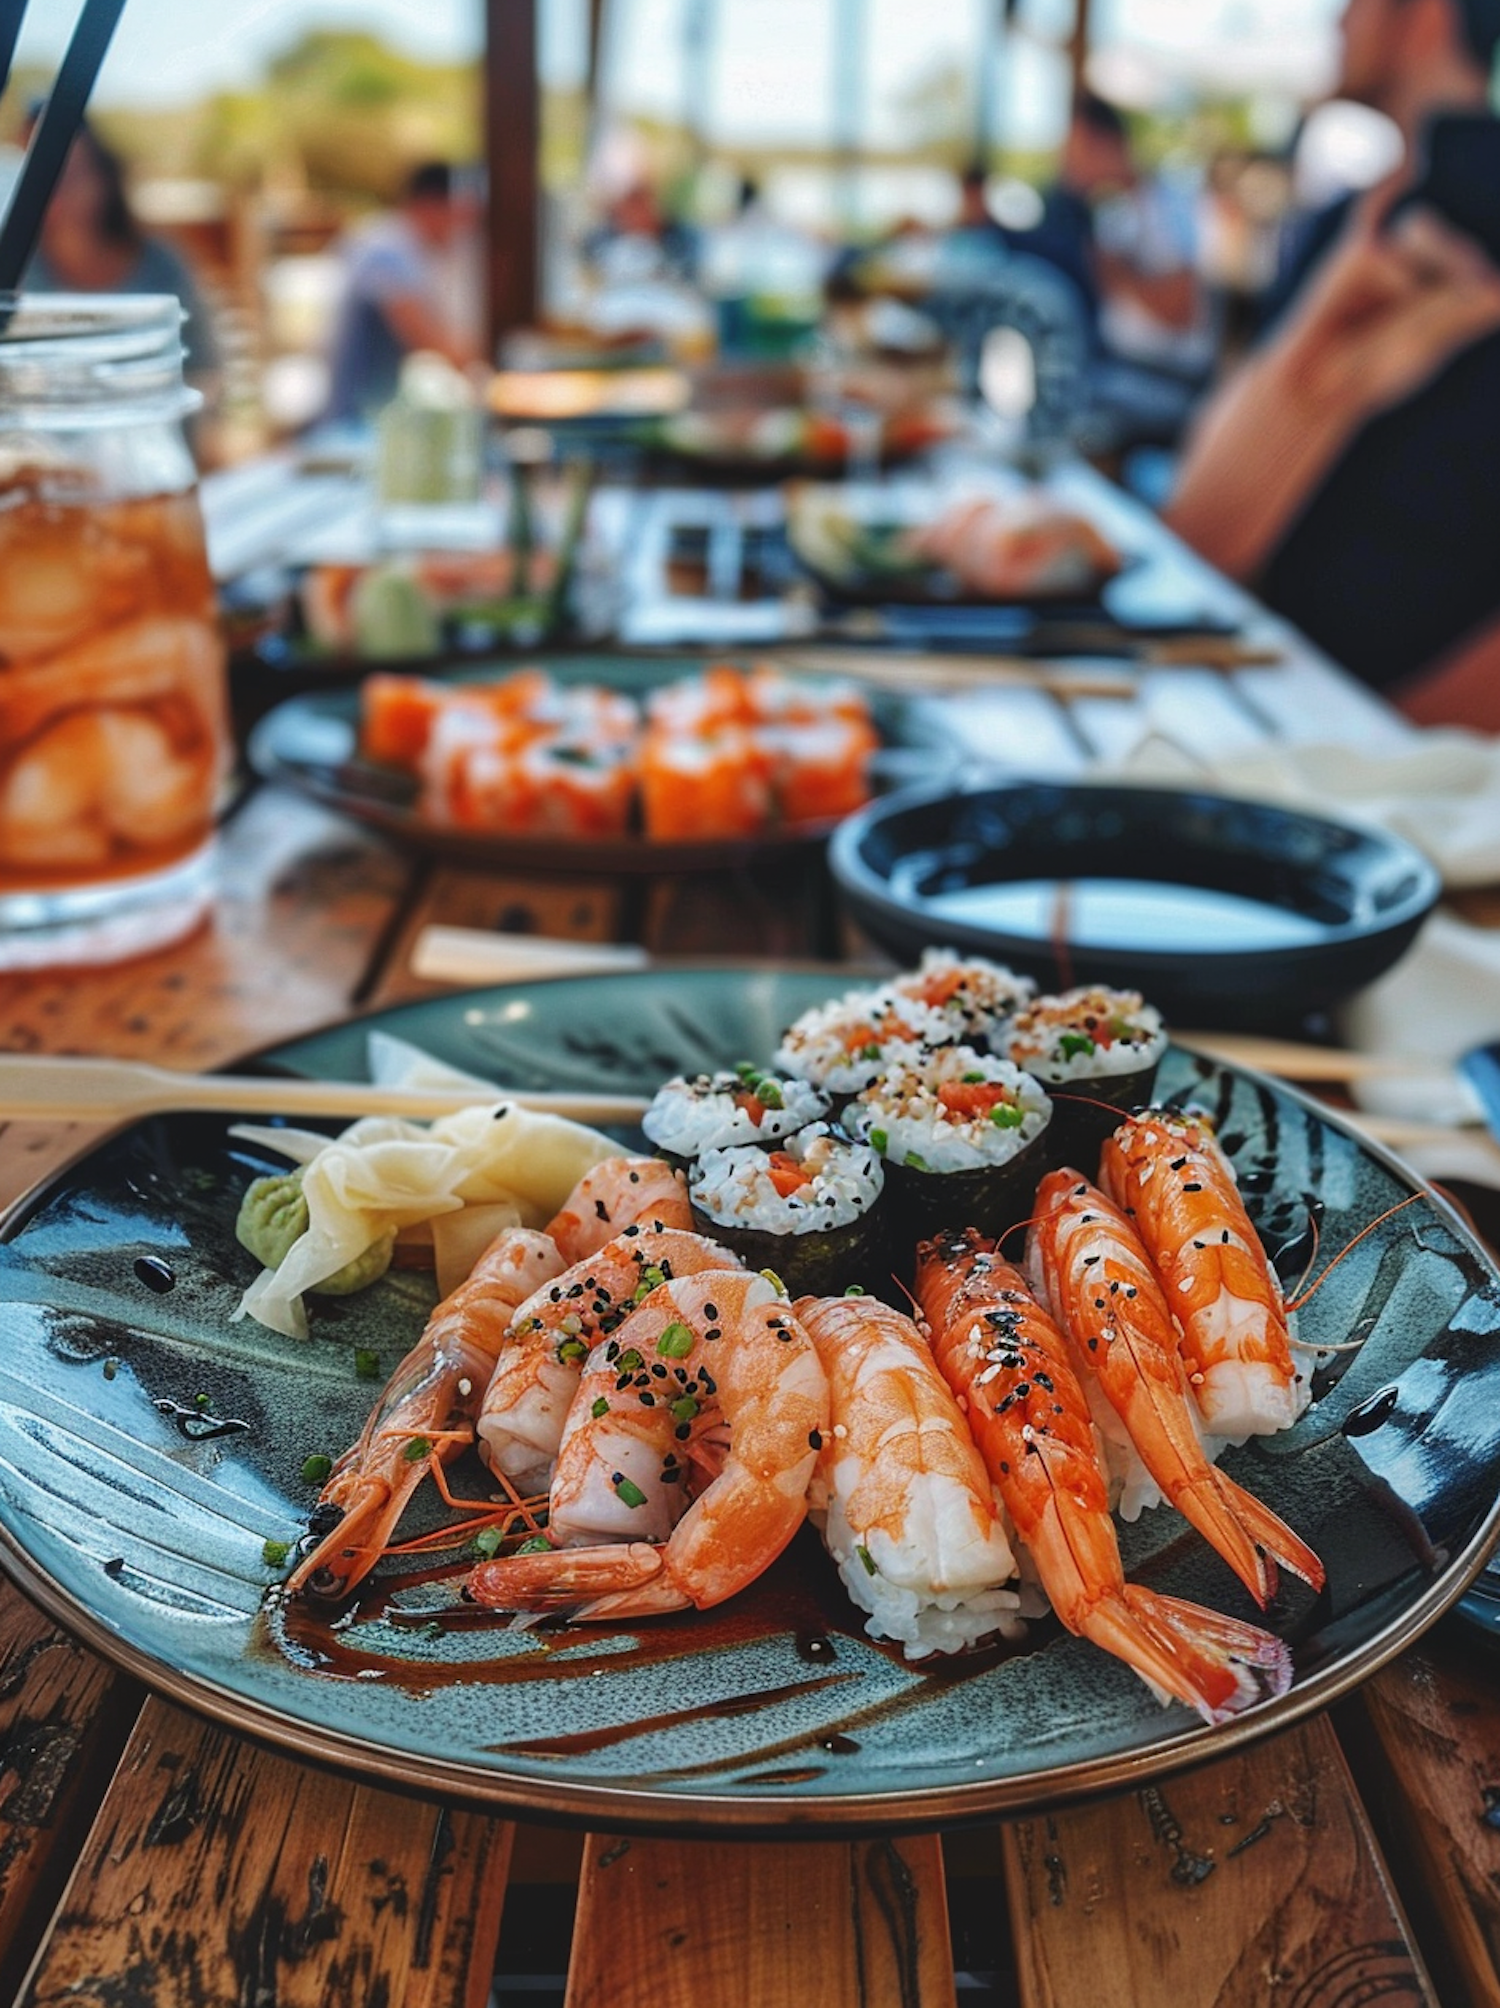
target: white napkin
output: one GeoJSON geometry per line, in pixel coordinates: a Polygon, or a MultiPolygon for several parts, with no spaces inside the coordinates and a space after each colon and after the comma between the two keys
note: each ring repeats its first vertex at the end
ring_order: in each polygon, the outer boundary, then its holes
{"type": "MultiPolygon", "coordinates": [[[[1500,1036],[1500,931],[1478,928],[1441,907],[1430,916],[1412,949],[1387,975],[1355,996],[1339,1013],[1342,1041],[1354,1050],[1412,1058],[1414,1071],[1355,1082],[1351,1091],[1361,1109],[1426,1123],[1476,1124],[1483,1118],[1475,1091],[1451,1066],[1468,1047],[1500,1036]]],[[[1402,1155],[1427,1178],[1464,1178],[1500,1188],[1500,1149],[1485,1130],[1455,1128],[1450,1139],[1402,1147],[1402,1155]]]]}
{"type": "MultiPolygon", "coordinates": [[[[1500,740],[1458,730],[1412,731],[1409,745],[1399,750],[1362,750],[1339,744],[1277,744],[1241,750],[1221,765],[1201,758],[1155,728],[1109,769],[1120,779],[1209,783],[1225,792],[1375,823],[1405,838],[1432,859],[1450,888],[1500,882],[1500,740]]],[[[1491,1030],[1500,1034],[1500,1015],[1491,1030]]]]}

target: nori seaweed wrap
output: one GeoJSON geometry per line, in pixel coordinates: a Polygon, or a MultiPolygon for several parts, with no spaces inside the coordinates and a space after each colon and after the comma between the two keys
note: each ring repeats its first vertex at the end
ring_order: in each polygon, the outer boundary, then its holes
{"type": "Polygon", "coordinates": [[[838,1295],[852,1284],[871,1289],[890,1272],[890,1262],[881,1260],[880,1247],[888,1238],[881,1218],[884,1170],[876,1151],[824,1122],[804,1127],[774,1151],[750,1145],[705,1153],[690,1174],[690,1198],[697,1229],[737,1255],[749,1268],[774,1270],[791,1295],[838,1295]]]}
{"type": "Polygon", "coordinates": [[[1046,1094],[1032,1078],[1009,1061],[962,1046],[940,1048],[898,1064],[863,1092],[845,1113],[846,1125],[854,1136],[866,1139],[885,1161],[893,1222],[906,1255],[913,1243],[946,1228],[971,1226],[995,1236],[1027,1218],[1038,1174],[1038,1144],[1048,1126],[1052,1110],[1046,1094]]]}
{"type": "Polygon", "coordinates": [[[1048,1169],[1070,1164],[1094,1178],[1101,1148],[1124,1112],[1150,1103],[1157,1069],[1169,1043],[1159,1013],[1137,993],[1092,985],[1038,998],[1013,1019],[1004,1041],[1008,1057],[1043,1084],[1053,1100],[1053,1120],[1043,1151],[1048,1169]]]}

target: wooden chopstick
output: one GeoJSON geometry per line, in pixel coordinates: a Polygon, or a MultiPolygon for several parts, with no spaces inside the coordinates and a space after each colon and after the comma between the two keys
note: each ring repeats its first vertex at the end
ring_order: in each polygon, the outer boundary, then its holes
{"type": "Polygon", "coordinates": [[[1443,1077],[1451,1073],[1451,1066],[1425,1055],[1375,1054],[1244,1034],[1184,1031],[1173,1035],[1176,1041],[1213,1058],[1292,1081],[1334,1083],[1350,1083],[1363,1080],[1410,1076],[1443,1077]]]}

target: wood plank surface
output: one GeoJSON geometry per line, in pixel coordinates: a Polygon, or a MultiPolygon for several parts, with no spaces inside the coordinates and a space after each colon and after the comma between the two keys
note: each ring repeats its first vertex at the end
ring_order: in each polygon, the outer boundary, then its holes
{"type": "MultiPolygon", "coordinates": [[[[413,866],[382,841],[286,790],[258,790],[229,822],[221,835],[218,894],[210,923],[171,949],[107,970],[0,975],[0,1050],[93,1053],[140,1058],[193,1071],[220,1066],[249,1051],[345,1016],[362,985],[411,881],[413,866]]],[[[86,1146],[94,1133],[83,1125],[17,1123],[0,1127],[0,1206],[86,1146]]]]}
{"type": "Polygon", "coordinates": [[[1437,1982],[1447,2008],[1475,2008],[1500,2002],[1500,1685],[1495,1657],[1446,1627],[1375,1676],[1352,1702],[1340,1725],[1372,1800],[1372,1811],[1396,1876],[1424,1944],[1431,1947],[1437,1982]]]}
{"type": "Polygon", "coordinates": [[[513,1832],[503,1820],[349,1782],[278,1755],[154,1699],[142,1713],[20,2000],[28,2008],[64,2002],[83,2008],[117,2008],[123,2000],[165,2008],[241,2008],[248,2003],[314,2008],[331,2003],[402,2004],[402,2008],[483,2008],[493,1967],[513,1832]]]}
{"type": "Polygon", "coordinates": [[[1321,1716],[1238,1755],[1138,1791],[1042,1818],[1009,1823],[1001,1832],[1023,2008],[1132,2008],[1132,2004],[1171,2004],[1171,2008],[1337,2008],[1379,1999],[1383,2008],[1434,2008],[1439,2004],[1327,1716],[1321,1716]]]}
{"type": "Polygon", "coordinates": [[[828,1843],[680,1842],[592,1835],[586,1848],[565,2008],[837,2008],[952,2008],[954,1986],[940,1848],[936,1837],[828,1843]]]}
{"type": "Polygon", "coordinates": [[[141,1695],[133,1683],[116,1675],[6,1583],[0,1583],[0,1866],[0,1999],[12,2000],[53,1907],[76,1862],[77,1853],[129,1731],[141,1695]]]}

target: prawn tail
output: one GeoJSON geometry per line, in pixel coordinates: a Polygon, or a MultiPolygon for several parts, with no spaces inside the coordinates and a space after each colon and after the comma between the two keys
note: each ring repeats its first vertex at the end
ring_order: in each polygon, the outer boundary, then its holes
{"type": "MultiPolygon", "coordinates": [[[[1220,1555],[1263,1609],[1276,1592],[1280,1546],[1267,1538],[1267,1529],[1244,1508],[1259,1504],[1211,1466],[1205,1476],[1168,1495],[1172,1503],[1220,1555]]],[[[1290,1535],[1273,1514],[1265,1514],[1264,1519],[1284,1536],[1290,1535]]]]}
{"type": "Polygon", "coordinates": [[[643,1541],[587,1548],[561,1549],[498,1558],[478,1564],[467,1577],[464,1594],[472,1601],[499,1610],[554,1613],[580,1622],[644,1616],[683,1608],[687,1600],[668,1577],[661,1547],[643,1541]]]}
{"type": "Polygon", "coordinates": [[[1096,1609],[1095,1617],[1105,1620],[1115,1636],[1107,1641],[1091,1623],[1089,1634],[1116,1651],[1164,1698],[1175,1698],[1196,1709],[1210,1726],[1224,1722],[1257,1702],[1286,1693],[1293,1675],[1291,1653],[1284,1641],[1255,1626],[1136,1584],[1125,1584],[1121,1596],[1096,1609]]]}
{"type": "Polygon", "coordinates": [[[1318,1555],[1266,1505],[1221,1472],[1215,1471],[1219,1490],[1238,1524],[1264,1554],[1297,1576],[1315,1591],[1321,1591],[1326,1581],[1326,1572],[1318,1555]]]}

